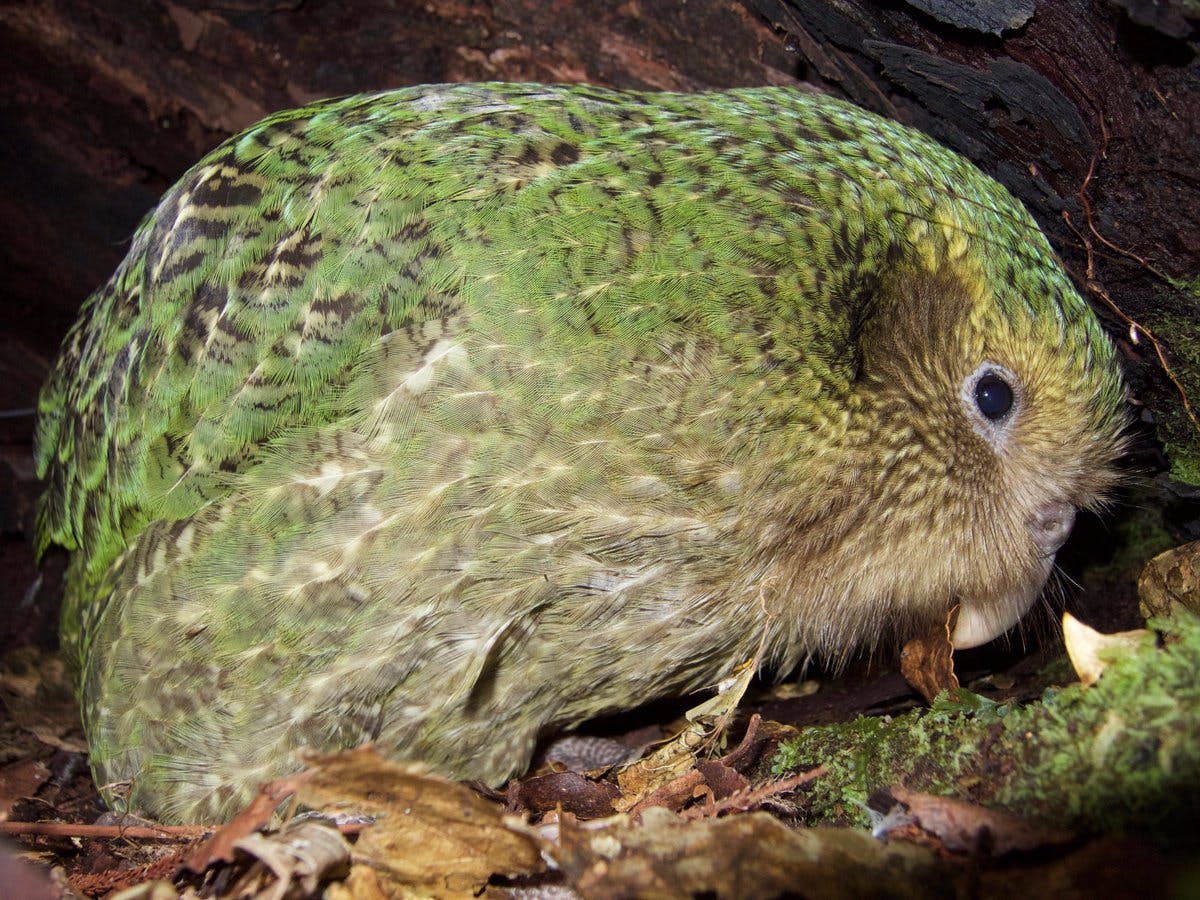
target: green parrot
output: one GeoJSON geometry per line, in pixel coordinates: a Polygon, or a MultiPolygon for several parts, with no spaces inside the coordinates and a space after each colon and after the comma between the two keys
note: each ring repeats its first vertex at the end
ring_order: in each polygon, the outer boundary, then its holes
{"type": "Polygon", "coordinates": [[[170,822],[223,820],[238,810],[260,782],[299,766],[296,752],[374,744],[452,776],[498,784],[527,766],[538,740],[600,714],[712,686],[761,651],[764,668],[781,673],[814,657],[836,665],[858,650],[896,643],[960,610],[952,640],[968,647],[1005,632],[1036,602],[1078,509],[1097,507],[1111,490],[1123,441],[1123,386],[1112,346],[1029,215],[999,184],[922,134],[829,97],[784,87],[691,94],[620,92],[585,86],[432,85],[333,100],[274,115],[221,145],[188,171],[143,222],[117,272],[85,304],[40,398],[35,457],[47,485],[39,510],[39,546],[71,550],[60,637],[74,669],[94,774],[108,803],[170,822]]]}

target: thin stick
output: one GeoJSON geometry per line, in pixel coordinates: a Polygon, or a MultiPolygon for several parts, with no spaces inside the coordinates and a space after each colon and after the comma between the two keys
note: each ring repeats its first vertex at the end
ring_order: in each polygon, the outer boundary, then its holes
{"type": "Polygon", "coordinates": [[[0,833],[5,834],[92,838],[128,838],[175,841],[189,840],[209,834],[216,830],[216,826],[187,825],[171,826],[95,825],[53,822],[0,822],[0,833]]]}
{"type": "MultiPolygon", "coordinates": [[[[1095,273],[1095,255],[1091,240],[1074,225],[1067,210],[1062,210],[1062,218],[1083,245],[1087,260],[1086,285],[1091,292],[1128,325],[1131,340],[1136,344],[1139,340],[1139,333],[1149,339],[1162,370],[1173,384],[1181,399],[1185,412],[1195,428],[1200,432],[1200,423],[1190,404],[1186,390],[1167,361],[1162,345],[1151,330],[1135,320],[1123,311],[1100,284],[1095,273]]],[[[1092,157],[1088,169],[1077,193],[1088,229],[1101,244],[1119,254],[1137,262],[1152,274],[1170,286],[1175,287],[1174,282],[1163,272],[1135,253],[1117,246],[1102,235],[1094,224],[1091,203],[1086,193],[1095,175],[1098,161],[1106,152],[1108,141],[1108,134],[1102,114],[1099,119],[1102,141],[1100,150],[1092,157]]]]}

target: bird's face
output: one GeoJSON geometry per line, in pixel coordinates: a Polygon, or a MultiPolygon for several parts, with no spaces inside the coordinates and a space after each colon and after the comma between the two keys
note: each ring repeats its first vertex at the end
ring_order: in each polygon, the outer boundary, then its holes
{"type": "Polygon", "coordinates": [[[878,454],[873,467],[877,502],[890,510],[879,518],[877,539],[888,548],[895,601],[909,604],[910,617],[944,616],[955,603],[960,609],[952,637],[956,648],[983,644],[1015,625],[1038,597],[1079,510],[1099,506],[1116,479],[1112,463],[1120,453],[1119,376],[1110,345],[1096,331],[1066,317],[1051,297],[999,299],[1012,285],[990,283],[968,259],[897,277],[884,287],[882,310],[864,329],[859,390],[878,454]]]}

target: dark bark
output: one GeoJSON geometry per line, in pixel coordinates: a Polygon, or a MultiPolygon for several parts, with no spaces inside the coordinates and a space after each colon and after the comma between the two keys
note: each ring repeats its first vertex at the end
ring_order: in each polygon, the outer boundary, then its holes
{"type": "MultiPolygon", "coordinates": [[[[1196,204],[1199,107],[1196,18],[1184,3],[930,0],[877,4],[862,0],[692,0],[685,4],[522,1],[411,3],[229,0],[225,3],[75,2],[1,3],[0,110],[0,265],[9,275],[1,288],[8,318],[7,339],[48,358],[86,294],[106,277],[122,254],[128,235],[163,190],[210,146],[271,111],[324,96],[424,82],[486,79],[596,82],[618,86],[685,90],[806,80],[927,131],[1000,179],[1033,210],[1082,284],[1090,276],[1131,317],[1154,329],[1166,313],[1187,314],[1190,300],[1152,273],[1187,279],[1200,271],[1200,204],[1196,204]],[[1105,246],[1090,225],[1121,251],[1105,246]]],[[[1138,397],[1158,412],[1173,407],[1179,399],[1145,345],[1129,349],[1138,397]]],[[[1125,334],[1129,324],[1109,310],[1114,333],[1125,334]]]]}
{"type": "MultiPolygon", "coordinates": [[[[32,406],[47,364],[84,298],[113,271],[140,219],[184,169],[220,140],[269,112],[319,97],[431,81],[484,80],[586,81],[623,87],[685,90],[806,81],[929,132],[1001,180],[1033,211],[1123,347],[1135,405],[1147,424],[1137,466],[1152,473],[1167,466],[1152,437],[1155,423],[1177,475],[1200,483],[1197,433],[1149,338],[1130,341],[1130,319],[1158,334],[1181,387],[1200,401],[1200,344],[1191,325],[1200,295],[1200,202],[1198,8],[1195,0],[1043,0],[889,0],[689,0],[685,3],[501,0],[488,3],[297,0],[154,1],[0,0],[0,272],[6,325],[0,338],[0,410],[32,406]]],[[[33,484],[28,452],[31,418],[0,418],[0,506],[5,506],[3,559],[26,559],[33,484]]],[[[1179,488],[1149,499],[1164,508],[1172,538],[1200,531],[1199,505],[1179,488]]]]}
{"type": "Polygon", "coordinates": [[[882,4],[853,0],[811,3],[780,0],[750,0],[787,38],[803,60],[799,74],[876,111],[916,126],[967,156],[1007,186],[1033,213],[1122,346],[1136,402],[1148,423],[1160,422],[1176,476],[1200,484],[1198,431],[1184,409],[1180,390],[1200,397],[1200,355],[1191,325],[1200,297],[1200,203],[1200,151],[1196,124],[1200,119],[1200,65],[1197,58],[1197,9],[1193,4],[1070,0],[1035,5],[1024,0],[965,3],[954,0],[914,0],[882,4]],[[1160,338],[1179,385],[1173,384],[1144,329],[1160,338]],[[1137,345],[1130,339],[1132,322],[1141,324],[1137,345]]]}

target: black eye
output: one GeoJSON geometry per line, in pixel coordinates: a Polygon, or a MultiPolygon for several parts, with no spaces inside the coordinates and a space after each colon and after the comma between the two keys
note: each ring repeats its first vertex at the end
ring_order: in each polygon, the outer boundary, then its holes
{"type": "Polygon", "coordinates": [[[1013,405],[1014,397],[1013,390],[1006,381],[994,373],[990,372],[980,377],[976,384],[974,393],[976,405],[984,417],[991,421],[997,421],[1001,419],[1009,412],[1013,405]]]}

